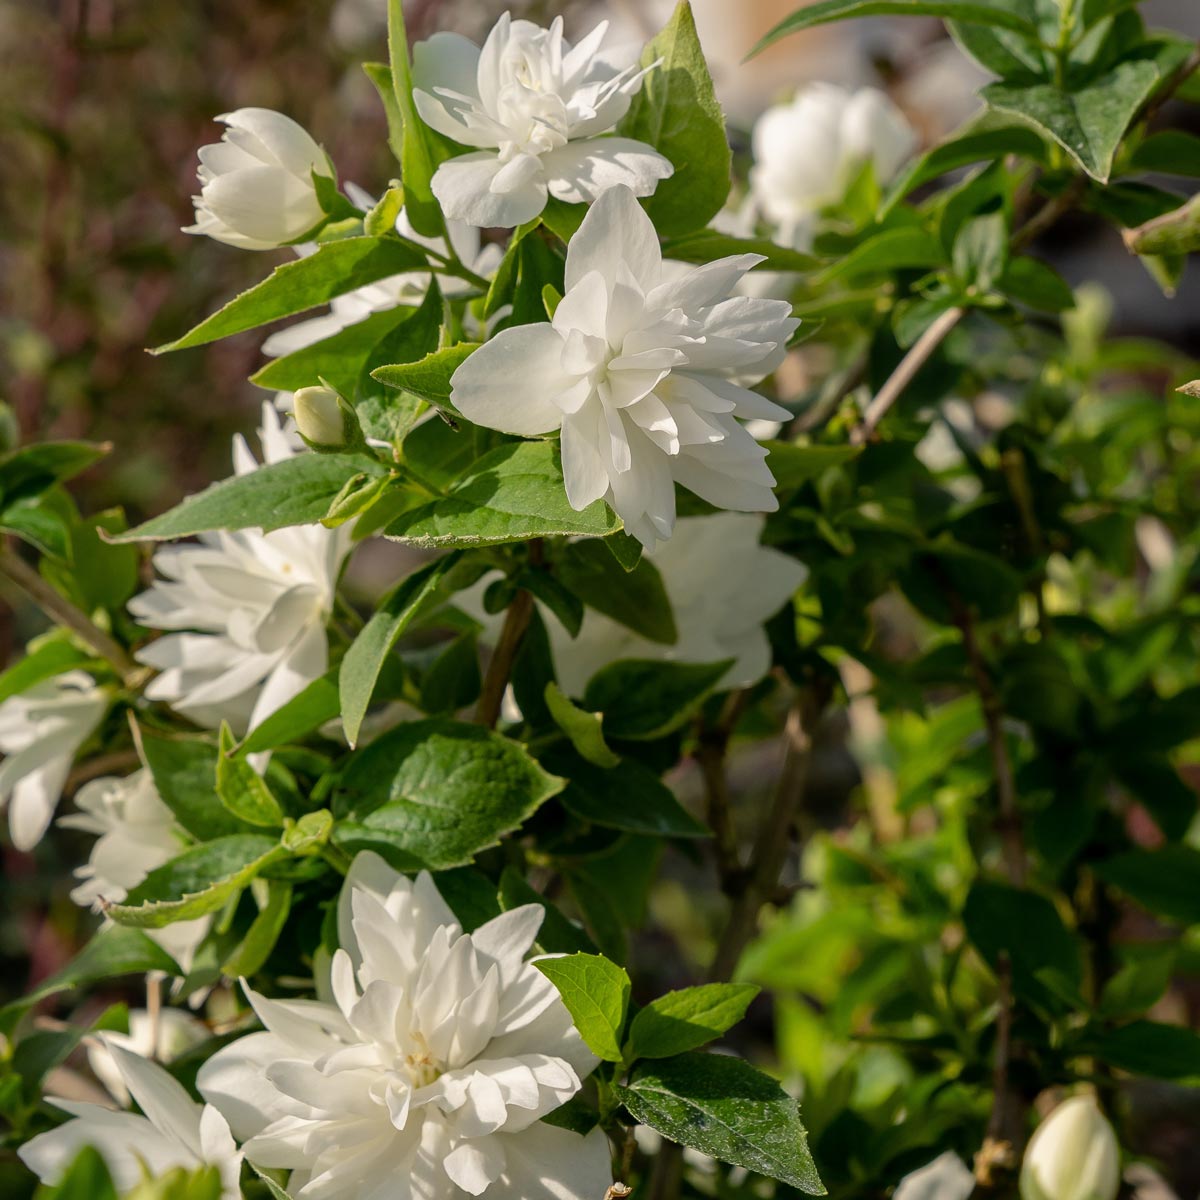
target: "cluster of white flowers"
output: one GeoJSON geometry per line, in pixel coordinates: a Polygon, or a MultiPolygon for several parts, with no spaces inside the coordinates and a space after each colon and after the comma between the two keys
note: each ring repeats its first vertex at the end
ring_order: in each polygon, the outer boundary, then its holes
{"type": "MultiPolygon", "coordinates": [[[[224,719],[239,733],[252,729],[328,669],[327,621],[333,608],[335,586],[350,543],[348,530],[311,525],[264,533],[252,530],[203,534],[199,545],[167,546],[155,552],[153,563],[164,579],[130,602],[129,611],[145,627],[171,631],[139,652],[138,659],[161,672],[147,685],[146,696],[166,703],[203,726],[216,727],[224,719]]],[[[265,462],[276,463],[297,453],[273,406],[264,404],[260,431],[265,462]]],[[[238,476],[258,470],[259,464],[240,436],[234,442],[234,465],[238,476]]]]}

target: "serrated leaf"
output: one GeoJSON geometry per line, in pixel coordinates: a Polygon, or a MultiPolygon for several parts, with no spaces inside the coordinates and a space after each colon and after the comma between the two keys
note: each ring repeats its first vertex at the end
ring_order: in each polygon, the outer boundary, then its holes
{"type": "Polygon", "coordinates": [[[202,345],[323,305],[334,298],[394,274],[429,268],[425,256],[412,245],[396,238],[350,237],[322,244],[314,253],[278,267],[264,281],[239,295],[180,338],[156,348],[153,353],[160,354],[202,345]]]}
{"type": "Polygon", "coordinates": [[[383,531],[386,538],[425,547],[493,545],[551,536],[603,536],[621,528],[620,521],[601,500],[576,513],[567,502],[557,445],[546,440],[505,444],[490,452],[474,464],[469,475],[450,490],[447,496],[398,517],[383,531]]]}
{"type": "Polygon", "coordinates": [[[631,981],[624,969],[600,955],[578,953],[565,957],[537,960],[534,965],[555,985],[581,1036],[590,1049],[605,1062],[622,1061],[622,1035],[628,1010],[631,991],[631,981]]]}
{"type": "Polygon", "coordinates": [[[334,792],[333,808],[337,821],[333,841],[347,849],[374,848],[399,869],[444,869],[468,864],[476,853],[492,845],[527,819],[542,803],[562,789],[563,781],[545,772],[517,743],[477,726],[441,719],[406,723],[381,735],[351,759],[334,792]]]}
{"type": "Polygon", "coordinates": [[[810,1153],[796,1102],[772,1079],[741,1060],[724,1055],[691,1053],[642,1065],[635,1070],[628,1086],[619,1086],[616,1093],[633,1116],[672,1141],[698,1150],[719,1160],[768,1176],[814,1196],[825,1194],[810,1153]]]}
{"type": "Polygon", "coordinates": [[[681,0],[665,28],[646,46],[641,59],[642,68],[660,62],[645,78],[618,130],[623,135],[648,144],[674,164],[673,176],[659,182],[653,195],[643,202],[660,235],[671,236],[701,229],[724,207],[731,184],[731,156],[724,119],[698,38],[690,3],[681,0]]]}
{"type": "Polygon", "coordinates": [[[385,662],[403,633],[437,591],[446,574],[458,561],[458,554],[451,554],[421,568],[405,579],[382,600],[377,610],[358,634],[343,659],[338,676],[338,688],[345,735],[351,748],[356,745],[360,729],[385,662]]]}
{"type": "Polygon", "coordinates": [[[625,1058],[630,1062],[642,1058],[666,1058],[698,1048],[718,1037],[742,1019],[748,1006],[761,990],[755,984],[711,983],[671,992],[652,1001],[635,1016],[630,1028],[625,1058]]]}
{"type": "Polygon", "coordinates": [[[139,740],[140,752],[153,779],[156,790],[184,830],[200,841],[206,841],[249,830],[222,805],[216,791],[217,747],[210,741],[201,737],[167,736],[141,729],[139,740]]]}
{"type": "Polygon", "coordinates": [[[548,709],[555,723],[568,738],[582,758],[600,768],[613,768],[621,762],[620,757],[610,749],[604,739],[601,716],[579,708],[566,697],[556,683],[552,681],[545,686],[544,697],[548,709]]]}
{"type": "Polygon", "coordinates": [[[248,474],[229,477],[186,499],[171,510],[121,534],[112,535],[110,541],[121,543],[151,540],[172,540],[210,531],[258,528],[268,531],[296,525],[320,523],[348,479],[357,474],[376,476],[387,474],[387,468],[366,455],[309,453],[261,466],[248,474]]]}
{"type": "Polygon", "coordinates": [[[440,408],[456,412],[450,401],[452,389],[450,380],[456,370],[480,344],[472,342],[461,342],[452,346],[440,349],[415,362],[383,365],[372,371],[372,378],[386,386],[405,390],[416,395],[440,408]]]}
{"type": "Polygon", "coordinates": [[[236,755],[234,738],[227,723],[221,722],[215,776],[217,795],[223,805],[239,820],[256,827],[281,828],[283,821],[283,812],[266,782],[245,758],[236,755]]]}
{"type": "Polygon", "coordinates": [[[255,834],[235,834],[195,846],[153,871],[118,904],[107,905],[105,912],[110,918],[122,924],[145,928],[160,928],[180,920],[188,920],[217,911],[266,867],[287,856],[287,851],[272,837],[255,834]]]}
{"type": "Polygon", "coordinates": [[[604,732],[610,738],[641,740],[661,737],[683,724],[726,673],[733,660],[728,659],[718,663],[706,664],[644,660],[625,660],[609,664],[594,675],[586,687],[583,700],[587,708],[604,714],[604,732]]]}

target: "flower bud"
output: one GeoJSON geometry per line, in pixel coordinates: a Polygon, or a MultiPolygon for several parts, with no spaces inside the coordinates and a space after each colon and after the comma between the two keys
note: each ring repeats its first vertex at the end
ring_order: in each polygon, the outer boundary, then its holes
{"type": "Polygon", "coordinates": [[[1120,1183],[1119,1148],[1114,1131],[1091,1095],[1078,1095],[1063,1102],[1039,1125],[1028,1145],[1021,1168],[1019,1187],[1022,1200],[1116,1200],[1120,1183]]]}
{"type": "Polygon", "coordinates": [[[322,385],[303,388],[295,393],[293,399],[293,413],[298,431],[307,442],[317,447],[341,447],[354,440],[353,430],[347,431],[347,413],[343,402],[337,392],[327,386],[322,385]]]}
{"type": "Polygon", "coordinates": [[[313,173],[332,178],[333,172],[325,152],[299,124],[280,113],[261,108],[243,108],[216,118],[227,126],[221,142],[202,147],[199,152],[201,195],[193,197],[196,223],[183,231],[203,235],[244,249],[265,250],[296,241],[314,229],[326,217],[313,182],[313,173]]]}

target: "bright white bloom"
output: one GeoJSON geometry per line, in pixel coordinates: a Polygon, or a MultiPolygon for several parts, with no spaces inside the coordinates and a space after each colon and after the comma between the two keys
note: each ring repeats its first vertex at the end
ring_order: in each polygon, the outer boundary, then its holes
{"type": "MultiPolygon", "coordinates": [[[[390,276],[334,298],[328,313],[298,322],[270,335],[263,344],[263,353],[269,356],[283,356],[317,343],[377,313],[401,306],[418,306],[424,298],[430,284],[431,272],[411,271],[390,276]]],[[[503,257],[503,248],[495,243],[482,245],[480,228],[450,219],[447,223],[450,245],[458,259],[477,275],[487,278],[493,274],[503,257]]],[[[396,221],[397,233],[443,256],[447,251],[445,239],[421,236],[412,227],[403,208],[396,221]]],[[[470,282],[443,274],[439,279],[439,288],[444,296],[455,297],[472,290],[470,282]]],[[[346,190],[360,207],[370,208],[375,200],[348,183],[346,190]]],[[[316,246],[304,247],[301,253],[311,253],[316,246]]]]}
{"type": "MultiPolygon", "coordinates": [[[[79,882],[70,895],[76,904],[101,910],[103,902],[120,903],[150,872],[180,854],[188,842],[169,807],[160,799],[149,771],[142,769],[125,778],[107,777],[93,780],[81,787],[74,800],[80,812],[61,818],[58,824],[98,836],[87,863],[74,870],[79,882]]],[[[207,916],[145,931],[174,958],[185,972],[189,970],[196,950],[210,928],[211,918],[207,916]]],[[[133,1048],[145,1052],[140,1044],[133,1048]]]]}
{"type": "MultiPolygon", "coordinates": [[[[678,638],[669,645],[646,639],[624,625],[588,607],[578,634],[574,639],[548,608],[538,605],[547,630],[559,684],[568,695],[581,697],[591,676],[610,663],[626,659],[703,663],[734,659],[720,686],[749,688],[771,669],[771,650],[764,624],[791,597],[807,576],[807,568],[781,552],[759,544],[766,519],[756,514],[725,513],[680,519],[673,537],[646,555],[660,573],[673,612],[678,638]]],[[[482,596],[497,574],[491,574],[455,597],[455,605],[482,622],[490,636],[498,635],[503,616],[485,613],[482,596]]]]}
{"type": "Polygon", "coordinates": [[[47,1185],[57,1184],[82,1147],[94,1146],[104,1158],[119,1194],[135,1188],[147,1175],[154,1178],[180,1167],[191,1171],[206,1166],[216,1166],[222,1181],[222,1200],[240,1200],[239,1177],[242,1160],[224,1118],[215,1108],[194,1102],[181,1085],[162,1068],[120,1046],[111,1045],[111,1053],[126,1087],[145,1115],[109,1109],[95,1104],[51,1098],[50,1102],[75,1118],[51,1131],[35,1137],[18,1149],[19,1158],[47,1185]]]}
{"type": "Polygon", "coordinates": [[[1038,1126],[1027,1147],[1020,1172],[1019,1187],[1022,1200],[1115,1200],[1120,1187],[1120,1150],[1114,1131],[1091,1095],[1078,1095],[1063,1102],[1038,1126]]]}
{"type": "MultiPolygon", "coordinates": [[[[146,688],[148,698],[165,702],[203,726],[216,727],[223,718],[239,733],[253,728],[328,669],[327,622],[342,561],[350,547],[350,529],[305,525],[264,533],[252,530],[200,534],[200,543],[162,548],[154,553],[153,563],[164,578],[129,603],[130,612],[145,627],[173,631],[142,649],[136,658],[162,672],[146,688]]],[[[260,434],[266,463],[275,463],[296,453],[271,403],[265,403],[260,434]]],[[[238,476],[255,471],[259,465],[240,436],[234,440],[234,465],[238,476]]]]}
{"type": "Polygon", "coordinates": [[[26,852],[39,843],[50,822],[75,757],[82,743],[95,731],[107,707],[109,699],[86,672],[76,670],[48,679],[0,704],[0,750],[6,757],[0,765],[0,810],[9,805],[9,827],[14,846],[26,852]]]}
{"type": "Polygon", "coordinates": [[[630,138],[606,135],[625,115],[646,71],[612,62],[601,48],[609,25],[601,23],[573,49],[563,38],[561,17],[547,29],[504,14],[492,30],[481,49],[459,34],[441,32],[414,47],[414,101],[426,124],[457,142],[480,149],[440,164],[431,185],[447,216],[479,226],[513,227],[539,216],[550,196],[569,203],[594,202],[605,189],[621,184],[646,197],[675,170],[669,161],[646,144],[630,138]]]}
{"type": "Polygon", "coordinates": [[[854,92],[830,83],[814,83],[800,90],[791,102],[770,108],[756,123],[753,133],[754,166],[750,176],[753,198],[760,212],[776,227],[776,241],[802,250],[810,247],[815,217],[821,209],[839,200],[857,170],[867,161],[873,162],[877,179],[883,184],[890,180],[916,147],[916,136],[903,114],[884,92],[869,87],[854,92]]]}
{"type": "Polygon", "coordinates": [[[312,231],[325,217],[312,180],[313,172],[333,179],[334,172],[324,151],[298,123],[280,113],[261,108],[244,108],[215,118],[228,126],[220,142],[199,149],[201,194],[193,198],[196,222],[183,232],[206,235],[233,246],[253,250],[268,250],[293,241],[312,231]]]}
{"type": "Polygon", "coordinates": [[[538,905],[516,908],[465,935],[426,872],[410,882],[368,851],[357,856],[343,886],[338,911],[339,942],[320,1001],[275,1001],[247,992],[267,1031],[242,1038],[217,1053],[200,1071],[199,1090],[226,1115],[248,1158],[260,1167],[291,1169],[289,1192],[299,1200],[412,1200],[489,1193],[510,1200],[596,1200],[612,1182],[606,1139],[598,1130],[586,1138],[539,1121],[574,1095],[598,1061],[584,1046],[554,986],[525,959],[540,927],[543,911],[538,905]]]}
{"type": "Polygon", "coordinates": [[[976,1182],[973,1174],[958,1155],[952,1151],[946,1151],[925,1166],[906,1175],[897,1186],[893,1195],[893,1200],[968,1200],[975,1187],[976,1182]]]}
{"type": "Polygon", "coordinates": [[[529,437],[561,429],[562,464],[568,501],[577,511],[603,497],[623,520],[627,531],[649,547],[672,536],[676,481],[718,507],[747,511],[775,511],[774,478],[764,462],[767,452],[734,418],[787,419],[788,412],[742,385],[759,381],[784,361],[787,339],[798,325],[785,302],[730,295],[736,283],[763,257],[743,254],[694,268],[663,262],[655,228],[627,187],[610,188],[590,210],[568,247],[564,295],[551,322],[507,328],[473,354],[454,373],[452,403],[473,423],[529,437]]]}
{"type": "Polygon", "coordinates": [[[106,1033],[88,1045],[87,1054],[89,1067],[113,1097],[123,1106],[129,1106],[131,1095],[112,1051],[115,1045],[143,1058],[167,1064],[211,1037],[207,1027],[193,1015],[182,1009],[165,1007],[154,1013],[140,1008],[129,1012],[129,1034],[106,1033]]]}

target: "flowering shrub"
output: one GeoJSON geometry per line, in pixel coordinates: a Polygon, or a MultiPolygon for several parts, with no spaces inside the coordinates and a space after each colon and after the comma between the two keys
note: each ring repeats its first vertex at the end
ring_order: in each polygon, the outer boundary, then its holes
{"type": "Polygon", "coordinates": [[[0,678],[0,791],[14,848],[32,852],[60,826],[95,837],[70,897],[98,914],[96,933],[72,961],[0,1012],[0,1114],[14,1195],[173,1200],[378,1200],[475,1196],[528,1200],[879,1194],[1113,1200],[1119,1187],[1124,1079],[1200,1080],[1200,1036],[1155,1005],[1194,964],[1173,938],[1138,939],[1134,917],[1169,929],[1199,923],[1195,792],[1183,781],[1200,728],[1191,575],[1198,517],[1189,360],[1156,341],[1107,341],[1102,293],[1070,285],[1030,247],[1076,209],[1113,222],[1162,288],[1172,290],[1198,240],[1195,205],[1144,176],[1199,174],[1200,138],[1157,126],[1169,98],[1198,101],[1195,47],[1144,27],[1133,0],[819,0],[767,38],[870,11],[943,16],[964,53],[997,76],[969,126],[927,148],[883,92],[817,85],[768,111],[738,172],[686,0],[640,57],[505,16],[481,47],[444,32],[409,49],[399,0],[388,0],[390,64],[366,64],[386,111],[400,175],[377,200],[338,176],[331,157],[291,118],[257,107],[226,114],[224,140],[202,149],[194,232],[241,249],[299,253],[159,352],[181,351],[307,313],[266,340],[259,455],[237,438],[231,476],[132,530],[117,511],[81,516],[63,486],[105,450],[70,441],[9,448],[0,459],[0,524],[26,547],[0,550],[0,568],[53,622],[0,678]],[[843,837],[820,832],[818,751],[834,726],[848,726],[863,815],[843,837]],[[347,559],[379,538],[431,553],[368,606],[341,585],[347,559]],[[763,988],[773,995],[783,1070],[749,1061],[738,1026],[763,988]],[[760,742],[782,750],[766,790],[734,786],[733,759],[760,742]],[[146,1009],[96,1011],[87,996],[121,976],[146,977],[146,1009]],[[663,992],[647,959],[671,935],[692,976],[663,992]],[[55,1071],[83,1044],[92,1077],[67,1096],[55,1071]]]}

